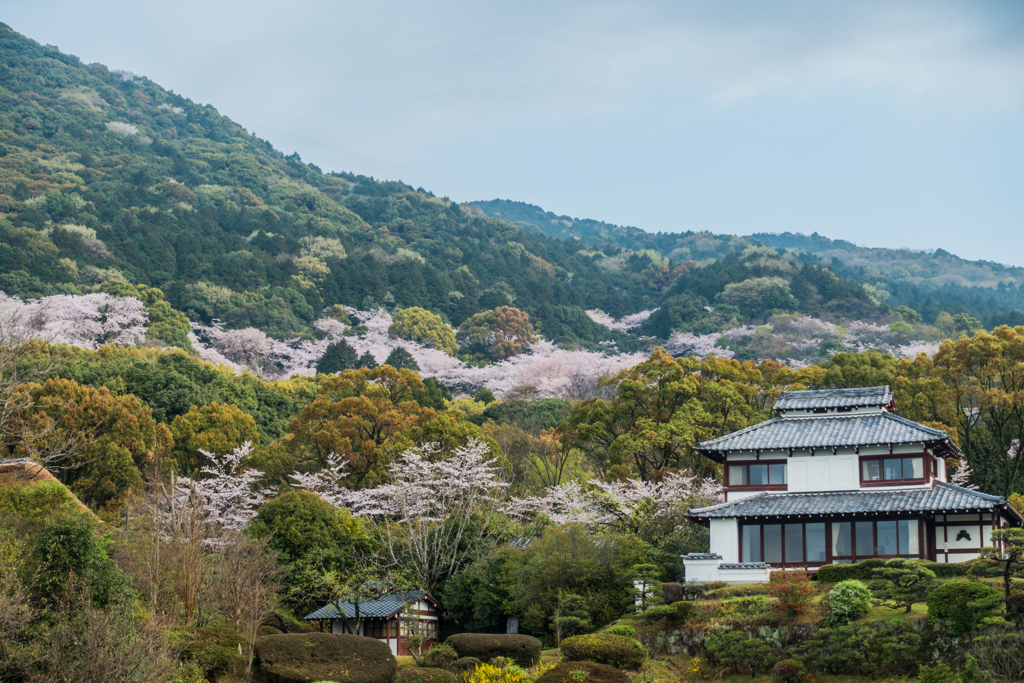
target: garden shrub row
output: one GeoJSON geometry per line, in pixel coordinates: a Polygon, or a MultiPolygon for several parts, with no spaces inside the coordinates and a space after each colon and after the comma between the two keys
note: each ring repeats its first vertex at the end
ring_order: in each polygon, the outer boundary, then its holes
{"type": "MultiPolygon", "coordinates": [[[[882,566],[886,560],[873,558],[854,564],[838,564],[824,565],[817,570],[816,580],[825,583],[837,583],[844,580],[855,579],[866,581],[871,579],[871,570],[882,566]]],[[[966,562],[948,563],[939,563],[928,560],[921,560],[916,562],[921,566],[930,570],[939,578],[955,578],[968,576],[973,568],[978,564],[980,560],[971,560],[966,562]]]]}
{"type": "MultiPolygon", "coordinates": [[[[267,683],[303,683],[320,680],[333,680],[339,670],[345,670],[345,683],[392,683],[397,669],[397,662],[388,645],[381,641],[360,636],[316,632],[310,633],[277,634],[258,638],[256,648],[256,659],[267,683]]],[[[430,683],[444,683],[438,680],[430,683]]]]}
{"type": "Polygon", "coordinates": [[[922,638],[908,622],[899,621],[868,626],[856,623],[837,628],[822,628],[815,632],[803,643],[795,648],[794,656],[802,661],[810,671],[820,674],[859,676],[876,679],[897,676],[912,676],[916,674],[919,663],[922,659],[922,638]]]}
{"type": "Polygon", "coordinates": [[[584,681],[588,683],[630,683],[630,678],[623,672],[611,666],[598,663],[582,661],[569,661],[560,663],[540,676],[535,683],[580,683],[584,681]]]}
{"type": "Polygon", "coordinates": [[[414,667],[407,667],[400,670],[395,679],[395,683],[456,683],[458,679],[457,675],[449,671],[438,668],[414,667]]]}
{"type": "Polygon", "coordinates": [[[816,574],[816,580],[825,583],[834,583],[854,579],[865,581],[872,580],[872,570],[884,566],[885,560],[873,558],[854,564],[837,564],[825,565],[819,568],[816,574]]]}
{"type": "Polygon", "coordinates": [[[513,634],[484,634],[462,633],[449,636],[445,642],[454,648],[460,658],[472,657],[486,663],[496,657],[505,657],[513,660],[522,667],[532,667],[540,662],[542,647],[541,642],[532,636],[513,634]]]}
{"type": "Polygon", "coordinates": [[[561,641],[560,648],[563,656],[566,660],[576,662],[594,662],[608,665],[621,669],[632,670],[639,669],[648,655],[644,647],[634,639],[609,633],[595,633],[567,638],[561,641]]]}

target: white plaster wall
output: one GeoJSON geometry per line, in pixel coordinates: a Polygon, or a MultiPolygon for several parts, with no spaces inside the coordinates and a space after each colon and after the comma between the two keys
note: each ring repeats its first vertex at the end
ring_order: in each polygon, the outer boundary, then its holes
{"type": "MultiPolygon", "coordinates": [[[[331,621],[331,633],[336,634],[348,633],[344,626],[345,622],[344,620],[336,619],[331,621]]],[[[363,620],[359,619],[356,623],[356,635],[363,635],[363,620]]]]}
{"type": "Polygon", "coordinates": [[[712,583],[719,580],[719,572],[720,560],[688,560],[684,559],[685,575],[686,582],[712,583]]]}
{"type": "Polygon", "coordinates": [[[727,492],[727,501],[733,501],[753,496],[763,492],[754,490],[752,491],[735,491],[727,492]]]}
{"type": "Polygon", "coordinates": [[[710,519],[710,552],[719,554],[723,558],[723,563],[739,563],[739,556],[738,523],[736,519],[710,519]]]}
{"type": "MultiPolygon", "coordinates": [[[[946,528],[946,536],[949,549],[980,549],[983,544],[983,540],[988,541],[988,535],[980,524],[975,525],[951,526],[946,528]],[[969,535],[971,540],[964,538],[957,540],[962,531],[969,535]]],[[[939,548],[943,547],[941,542],[936,546],[939,548]]]]}
{"type": "Polygon", "coordinates": [[[740,584],[765,583],[769,581],[770,573],[770,568],[755,569],[719,569],[719,579],[728,584],[740,584]]]}
{"type": "Polygon", "coordinates": [[[787,461],[788,492],[822,491],[834,491],[855,489],[859,487],[859,478],[857,474],[857,458],[851,455],[834,455],[829,454],[810,456],[795,456],[787,461]]]}
{"type": "Polygon", "coordinates": [[[980,557],[980,553],[959,553],[948,555],[948,563],[954,563],[965,562],[980,557]]]}

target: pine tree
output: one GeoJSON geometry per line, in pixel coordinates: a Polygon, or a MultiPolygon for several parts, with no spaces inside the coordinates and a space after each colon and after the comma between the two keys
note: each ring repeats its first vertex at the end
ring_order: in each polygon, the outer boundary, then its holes
{"type": "Polygon", "coordinates": [[[419,372],[420,368],[414,357],[403,347],[399,346],[393,349],[386,359],[385,364],[398,369],[410,369],[419,372]]]}
{"type": "Polygon", "coordinates": [[[316,368],[317,373],[330,374],[334,374],[344,370],[358,367],[359,359],[355,350],[343,339],[330,345],[317,364],[316,368]]]}

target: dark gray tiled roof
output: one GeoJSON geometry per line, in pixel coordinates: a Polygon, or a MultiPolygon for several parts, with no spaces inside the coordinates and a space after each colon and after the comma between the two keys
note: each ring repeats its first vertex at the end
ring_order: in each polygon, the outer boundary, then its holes
{"type": "Polygon", "coordinates": [[[684,555],[684,559],[697,560],[709,560],[722,559],[722,556],[716,553],[691,553],[684,555]]]}
{"type": "MultiPolygon", "coordinates": [[[[425,591],[419,590],[401,591],[382,596],[378,599],[360,602],[359,606],[360,618],[377,618],[388,617],[400,611],[406,606],[425,596],[433,600],[425,591]]],[[[306,616],[304,620],[333,619],[343,618],[334,604],[323,607],[306,616]]],[[[344,613],[344,618],[355,618],[355,605],[343,601],[341,605],[344,613]]]]}
{"type": "Polygon", "coordinates": [[[822,448],[945,441],[948,437],[945,432],[925,426],[886,412],[864,414],[848,414],[813,416],[790,416],[778,417],[697,445],[700,451],[721,451],[822,448]]]}
{"type": "Polygon", "coordinates": [[[1006,502],[1003,498],[970,490],[942,482],[935,482],[931,488],[891,490],[861,490],[833,492],[770,493],[764,492],[748,497],[708,507],[688,510],[688,516],[703,519],[718,518],[894,512],[951,512],[987,509],[1006,502]]]}
{"type": "Polygon", "coordinates": [[[719,568],[727,570],[738,569],[761,569],[770,567],[769,563],[759,562],[750,562],[746,563],[722,563],[719,568]]]}
{"type": "Polygon", "coordinates": [[[774,410],[803,410],[819,408],[883,406],[890,404],[893,394],[887,386],[846,389],[796,391],[783,392],[774,406],[774,410]]]}

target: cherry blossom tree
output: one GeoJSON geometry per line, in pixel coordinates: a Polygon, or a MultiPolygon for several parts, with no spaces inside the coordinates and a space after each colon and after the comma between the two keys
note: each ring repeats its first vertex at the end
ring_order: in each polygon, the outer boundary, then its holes
{"type": "Polygon", "coordinates": [[[977,486],[970,483],[972,476],[972,470],[966,458],[962,457],[956,470],[951,478],[949,483],[964,488],[971,490],[978,490],[977,486]]]}
{"type": "Polygon", "coordinates": [[[352,491],[344,486],[342,480],[350,474],[344,470],[348,462],[347,458],[334,452],[327,455],[325,465],[320,471],[311,474],[307,473],[293,472],[289,477],[295,481],[291,486],[315,493],[328,503],[339,508],[347,507],[352,496],[352,491]]]}
{"type": "Polygon", "coordinates": [[[504,508],[505,513],[525,521],[544,514],[557,525],[579,524],[592,528],[602,527],[635,534],[658,547],[673,535],[676,542],[685,545],[692,544],[703,536],[703,531],[690,523],[682,521],[687,508],[716,504],[724,500],[723,489],[719,483],[709,478],[700,479],[685,472],[668,474],[656,482],[630,479],[616,482],[589,481],[586,487],[577,482],[570,482],[548,488],[544,495],[512,499],[504,508]]]}
{"type": "Polygon", "coordinates": [[[200,448],[200,453],[210,461],[211,465],[199,471],[207,477],[192,479],[181,476],[177,485],[180,495],[198,496],[206,510],[207,522],[216,530],[238,531],[246,527],[256,514],[258,509],[274,492],[274,488],[261,486],[262,471],[243,467],[243,462],[252,451],[252,442],[246,442],[230,453],[219,456],[200,448]]]}
{"type": "Polygon", "coordinates": [[[628,332],[639,327],[645,321],[658,309],[654,309],[641,311],[637,313],[625,316],[616,321],[604,312],[598,309],[587,310],[586,313],[590,319],[594,322],[610,329],[622,332],[628,332]]]}
{"type": "Polygon", "coordinates": [[[79,296],[71,295],[59,295],[24,301],[0,292],[0,316],[10,319],[17,318],[23,335],[44,340],[52,344],[66,344],[94,350],[105,344],[132,346],[141,343],[145,338],[148,317],[144,303],[133,297],[116,297],[106,293],[96,293],[79,296]]]}
{"type": "Polygon", "coordinates": [[[495,514],[499,511],[507,484],[501,478],[486,443],[475,440],[441,460],[441,445],[433,444],[407,450],[389,469],[391,483],[351,493],[347,502],[354,513],[365,518],[379,534],[387,561],[414,577],[423,589],[430,591],[442,580],[486,553],[498,539],[490,527],[495,514]]]}

